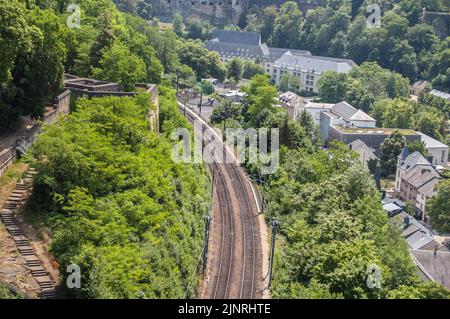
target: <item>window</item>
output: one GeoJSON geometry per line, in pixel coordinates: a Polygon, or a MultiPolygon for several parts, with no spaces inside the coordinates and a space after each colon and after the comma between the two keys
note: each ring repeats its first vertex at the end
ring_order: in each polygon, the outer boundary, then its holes
{"type": "Polygon", "coordinates": [[[445,162],[445,150],[442,150],[441,161],[441,162],[445,162]]]}

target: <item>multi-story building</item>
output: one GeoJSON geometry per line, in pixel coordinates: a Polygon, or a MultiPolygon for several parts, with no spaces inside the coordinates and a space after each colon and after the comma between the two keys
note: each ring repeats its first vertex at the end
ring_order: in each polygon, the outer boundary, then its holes
{"type": "Polygon", "coordinates": [[[449,152],[449,148],[448,146],[425,134],[420,132],[415,132],[421,136],[421,140],[425,143],[425,148],[429,153],[432,164],[436,166],[441,166],[446,167],[448,163],[449,152]]]}
{"type": "Polygon", "coordinates": [[[266,74],[271,75],[273,63],[284,54],[291,51],[301,55],[311,55],[310,51],[300,50],[295,50],[279,48],[274,48],[268,47],[266,43],[262,43],[260,34],[255,32],[247,32],[227,30],[215,30],[212,35],[212,39],[206,43],[206,49],[219,53],[221,60],[225,63],[236,58],[253,60],[261,62],[265,69],[266,74]]]}
{"type": "Polygon", "coordinates": [[[279,96],[279,101],[281,106],[286,109],[291,118],[295,119],[299,116],[301,112],[305,111],[309,113],[313,119],[315,125],[320,125],[320,117],[322,112],[330,110],[335,104],[313,102],[306,98],[300,96],[292,92],[288,91],[283,93],[279,96]]]}
{"type": "Polygon", "coordinates": [[[415,209],[416,216],[422,220],[427,221],[426,206],[427,200],[431,198],[435,193],[435,186],[440,182],[441,178],[438,172],[435,168],[420,152],[416,152],[409,154],[409,149],[405,146],[398,158],[396,177],[395,185],[395,189],[400,199],[413,205],[415,209]]]}
{"type": "Polygon", "coordinates": [[[333,71],[340,73],[347,73],[357,65],[351,60],[317,56],[299,54],[290,50],[282,55],[282,56],[273,63],[270,75],[273,82],[278,84],[285,74],[298,78],[299,85],[296,89],[299,91],[308,91],[318,93],[317,83],[324,72],[333,71]]]}
{"type": "Polygon", "coordinates": [[[266,74],[271,78],[273,82],[278,84],[285,73],[298,78],[298,91],[309,91],[317,93],[317,82],[323,73],[327,71],[333,71],[347,73],[357,64],[350,60],[316,56],[312,56],[309,51],[269,47],[266,43],[262,43],[260,34],[253,32],[247,32],[223,30],[215,30],[211,39],[205,44],[208,50],[216,52],[220,55],[222,62],[226,63],[236,58],[247,59],[260,62],[263,66],[266,74]]]}

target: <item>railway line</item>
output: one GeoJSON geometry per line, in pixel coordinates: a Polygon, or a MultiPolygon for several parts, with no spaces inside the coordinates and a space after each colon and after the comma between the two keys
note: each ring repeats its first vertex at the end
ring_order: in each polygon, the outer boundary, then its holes
{"type": "MultiPolygon", "coordinates": [[[[213,177],[214,193],[214,207],[212,229],[212,236],[209,244],[211,256],[208,260],[203,292],[200,298],[225,299],[255,299],[262,298],[262,264],[261,241],[256,200],[243,171],[228,148],[224,146],[225,163],[217,163],[211,159],[213,155],[205,152],[204,156],[208,161],[210,170],[213,177]]],[[[191,122],[199,119],[202,123],[202,128],[195,131],[195,135],[203,137],[206,130],[217,138],[219,137],[208,124],[190,109],[185,109],[183,104],[179,102],[179,106],[191,122]]],[[[211,141],[204,140],[201,142],[206,143],[211,141]]]]}

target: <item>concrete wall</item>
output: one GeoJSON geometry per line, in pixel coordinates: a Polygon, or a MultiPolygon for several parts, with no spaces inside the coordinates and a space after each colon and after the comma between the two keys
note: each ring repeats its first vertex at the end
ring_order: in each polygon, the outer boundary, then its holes
{"type": "MultiPolygon", "coordinates": [[[[390,136],[390,134],[361,134],[355,133],[353,134],[343,133],[334,127],[330,126],[328,132],[328,137],[327,142],[331,140],[337,140],[342,142],[346,144],[349,144],[359,139],[364,142],[367,146],[376,150],[380,150],[379,149],[384,140],[390,136]]],[[[421,139],[420,135],[407,135],[403,137],[405,137],[408,142],[415,141],[420,141],[421,139]]]]}
{"type": "Polygon", "coordinates": [[[433,157],[432,162],[433,165],[438,165],[442,166],[447,167],[449,152],[449,148],[447,147],[445,147],[440,148],[427,148],[428,151],[431,157],[432,156],[433,157]]]}

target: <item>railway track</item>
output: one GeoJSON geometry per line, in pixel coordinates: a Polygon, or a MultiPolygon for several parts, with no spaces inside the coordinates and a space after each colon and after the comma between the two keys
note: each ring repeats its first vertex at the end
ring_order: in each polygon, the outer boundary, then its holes
{"type": "MultiPolygon", "coordinates": [[[[227,160],[223,163],[216,163],[211,160],[213,155],[205,153],[204,155],[208,160],[214,183],[215,206],[213,220],[213,236],[210,245],[213,249],[207,265],[207,275],[203,297],[217,299],[254,299],[261,298],[262,269],[261,264],[261,247],[259,225],[257,217],[255,200],[243,173],[230,151],[224,147],[224,153],[227,160]]],[[[185,116],[192,122],[199,119],[194,112],[186,109],[185,116]]],[[[197,130],[195,134],[202,134],[206,130],[213,130],[204,122],[201,132],[197,130]]],[[[180,104],[180,108],[184,111],[184,109],[180,104]]],[[[206,143],[211,141],[202,141],[206,143]]]]}

